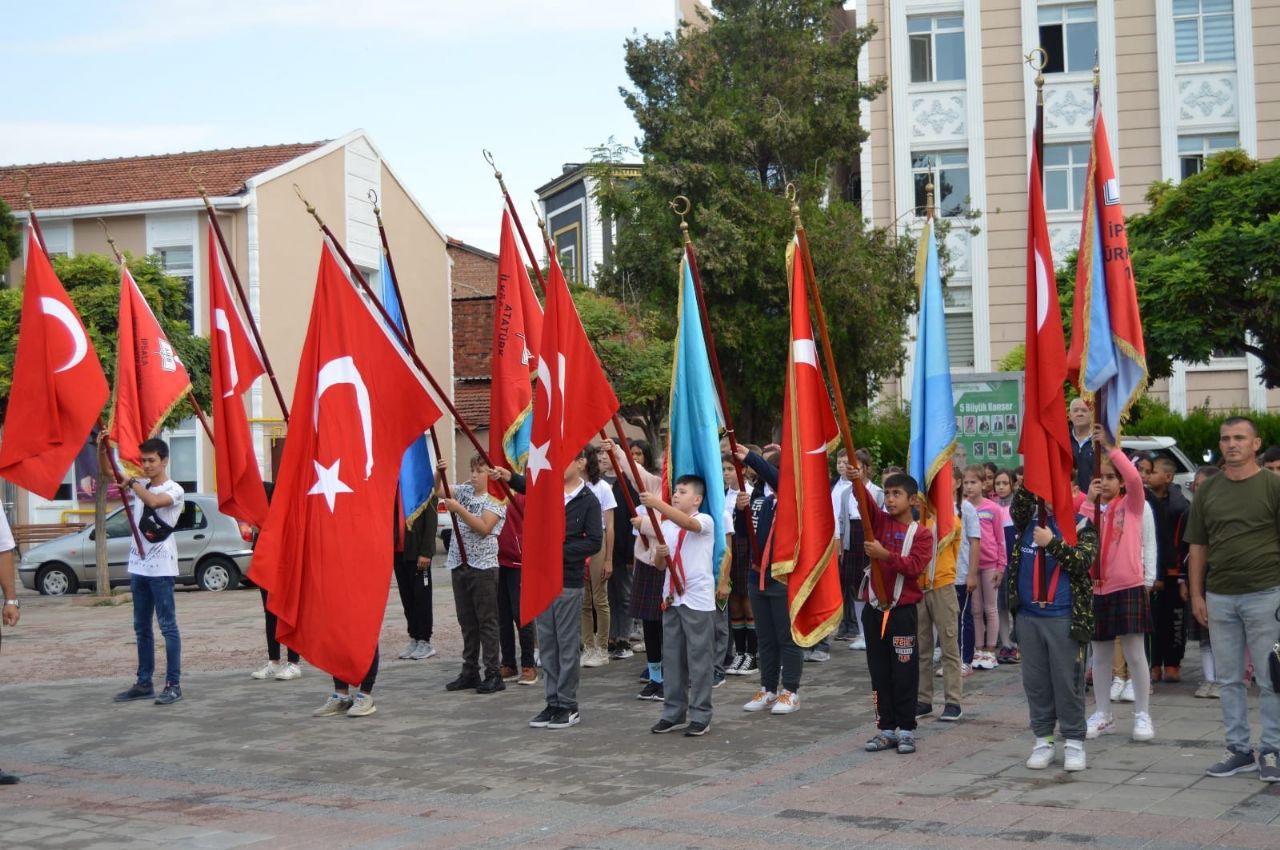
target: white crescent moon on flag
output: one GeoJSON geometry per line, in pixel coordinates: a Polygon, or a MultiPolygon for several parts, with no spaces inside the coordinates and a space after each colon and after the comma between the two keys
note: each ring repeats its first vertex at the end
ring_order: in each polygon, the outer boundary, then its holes
{"type": "Polygon", "coordinates": [[[370,478],[374,465],[372,449],[372,418],[369,394],[361,374],[350,355],[327,361],[317,373],[317,383],[313,406],[313,427],[318,427],[319,407],[321,398],[326,390],[339,384],[351,384],[355,389],[357,404],[361,420],[366,460],[365,479],[370,478]]]}
{"type": "Polygon", "coordinates": [[[537,379],[537,383],[543,388],[542,395],[546,402],[547,408],[546,415],[549,419],[551,406],[551,383],[550,370],[543,358],[539,356],[536,369],[537,379]]]}
{"type": "Polygon", "coordinates": [[[83,360],[88,350],[88,342],[83,330],[71,310],[61,301],[46,296],[41,298],[41,304],[44,314],[52,317],[65,326],[71,337],[74,349],[70,359],[62,366],[54,371],[56,373],[64,372],[74,367],[83,360]]]}
{"type": "Polygon", "coordinates": [[[226,313],[223,309],[219,308],[215,310],[215,328],[222,335],[224,351],[230,374],[230,386],[223,394],[224,398],[232,396],[238,383],[238,369],[231,338],[231,331],[226,313]]]}
{"type": "MultiPolygon", "coordinates": [[[[818,368],[815,342],[812,338],[792,340],[792,357],[795,364],[804,363],[816,369],[818,368]]],[[[805,452],[810,455],[826,454],[826,449],[823,445],[805,452]]]]}
{"type": "Polygon", "coordinates": [[[1045,265],[1044,258],[1040,251],[1036,249],[1035,256],[1036,290],[1037,306],[1036,304],[1037,316],[1036,327],[1038,332],[1042,328],[1047,317],[1049,294],[1048,285],[1049,276],[1045,265]]]}

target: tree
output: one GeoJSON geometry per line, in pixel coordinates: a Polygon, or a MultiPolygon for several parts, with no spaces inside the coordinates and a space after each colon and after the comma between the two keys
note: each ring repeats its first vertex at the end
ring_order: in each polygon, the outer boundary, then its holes
{"type": "Polygon", "coordinates": [[[8,272],[9,267],[15,259],[21,256],[21,248],[22,230],[18,221],[11,213],[10,207],[0,198],[0,283],[8,272]]]}
{"type": "Polygon", "coordinates": [[[615,181],[610,172],[622,152],[613,149],[597,165],[597,194],[606,217],[617,224],[617,238],[610,264],[599,272],[600,288],[628,303],[646,306],[659,317],[658,336],[672,339],[681,249],[678,223],[668,204],[676,194],[690,198],[689,224],[697,249],[711,323],[736,425],[743,438],[770,439],[779,422],[788,333],[788,309],[785,249],[792,237],[792,219],[784,188],[796,185],[830,324],[840,380],[853,407],[864,407],[876,382],[901,367],[906,315],[914,308],[913,245],[890,230],[868,228],[857,205],[859,149],[866,136],[859,122],[862,105],[882,92],[883,81],[859,81],[856,58],[875,28],[846,28],[833,0],[720,0],[701,28],[686,28],[677,36],[633,38],[626,43],[626,68],[634,89],[621,91],[645,137],[639,142],[644,164],[640,178],[615,181]]]}
{"type": "MultiPolygon", "coordinates": [[[[1153,183],[1148,192],[1149,212],[1128,217],[1126,226],[1141,313],[1148,366],[1152,380],[1170,376],[1174,358],[1202,363],[1217,351],[1246,351],[1262,360],[1262,379],[1268,387],[1280,386],[1280,159],[1261,164],[1237,149],[1208,158],[1202,171],[1176,186],[1168,182],[1153,183]]],[[[1057,275],[1065,319],[1070,323],[1075,271],[1074,254],[1057,275]]]]}
{"type": "MultiPolygon", "coordinates": [[[[120,272],[114,261],[99,254],[80,254],[73,257],[54,257],[54,269],[76,307],[101,360],[109,382],[114,383],[118,319],[120,272]]],[[[192,336],[186,317],[187,303],[186,284],[180,279],[166,275],[155,257],[135,258],[126,255],[130,270],[191,377],[197,399],[207,409],[211,390],[209,373],[210,365],[208,339],[192,336]]],[[[21,289],[0,290],[0,422],[7,411],[22,302],[21,289]]],[[[172,426],[190,414],[186,407],[178,407],[166,424],[172,426]]]]}

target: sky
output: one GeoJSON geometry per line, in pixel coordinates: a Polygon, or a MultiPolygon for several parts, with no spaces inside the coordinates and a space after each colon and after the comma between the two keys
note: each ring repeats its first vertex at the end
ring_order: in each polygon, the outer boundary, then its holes
{"type": "Polygon", "coordinates": [[[403,182],[446,234],[491,251],[497,250],[502,197],[481,150],[491,150],[523,218],[530,219],[534,189],[561,173],[562,164],[589,160],[590,149],[611,139],[635,147],[639,131],[618,90],[629,85],[624,66],[624,40],[639,35],[661,36],[675,27],[675,0],[362,0],[47,0],[39,3],[0,0],[0,50],[11,72],[0,110],[0,164],[50,162],[333,139],[362,127],[403,182]]]}

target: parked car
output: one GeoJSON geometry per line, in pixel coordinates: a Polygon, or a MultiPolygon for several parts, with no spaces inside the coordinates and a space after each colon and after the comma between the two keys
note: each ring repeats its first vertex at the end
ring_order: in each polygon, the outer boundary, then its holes
{"type": "MultiPolygon", "coordinates": [[[[239,587],[248,570],[252,555],[251,535],[247,536],[237,521],[219,511],[216,496],[208,494],[188,494],[173,535],[177,542],[179,569],[177,582],[216,592],[239,587]]],[[[92,525],[79,531],[34,547],[23,554],[19,566],[19,575],[23,586],[46,595],[75,594],[80,588],[96,588],[96,528],[92,525]]],[[[111,586],[129,585],[127,566],[132,529],[122,507],[107,515],[105,524],[111,586]]]]}
{"type": "Polygon", "coordinates": [[[1174,483],[1181,487],[1186,498],[1191,499],[1191,487],[1198,465],[1190,460],[1178,447],[1174,438],[1155,436],[1127,436],[1121,435],[1121,447],[1129,455],[1141,451],[1153,457],[1168,457],[1178,466],[1174,476],[1174,483]]]}

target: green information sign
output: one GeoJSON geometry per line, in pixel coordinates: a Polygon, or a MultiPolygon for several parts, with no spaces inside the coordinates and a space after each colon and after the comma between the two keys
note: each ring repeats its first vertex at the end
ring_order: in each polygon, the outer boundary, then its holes
{"type": "Polygon", "coordinates": [[[953,394],[956,412],[957,442],[955,462],[958,469],[970,464],[992,462],[1002,468],[1011,468],[1022,464],[1021,457],[1017,452],[1023,413],[1023,372],[1003,372],[999,373],[953,375],[953,394]]]}

